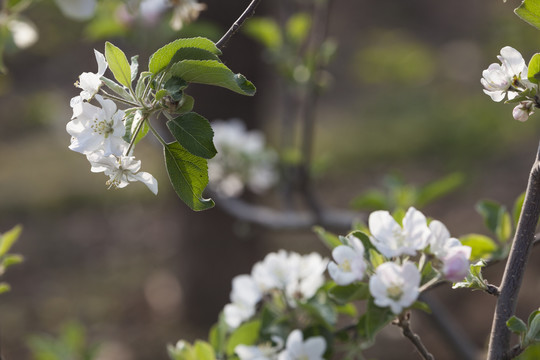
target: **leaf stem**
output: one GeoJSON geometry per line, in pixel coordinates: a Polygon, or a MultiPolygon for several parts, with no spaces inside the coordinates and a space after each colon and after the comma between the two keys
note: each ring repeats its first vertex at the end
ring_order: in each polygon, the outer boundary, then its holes
{"type": "Polygon", "coordinates": [[[419,352],[423,359],[428,360],[434,360],[434,356],[430,353],[422,342],[420,338],[417,334],[413,332],[410,326],[410,313],[408,311],[404,314],[399,315],[397,321],[393,323],[402,329],[402,334],[412,342],[418,352],[419,352]]]}
{"type": "Polygon", "coordinates": [[[101,90],[105,97],[109,98],[109,99],[117,101],[134,107],[140,107],[141,105],[130,101],[114,95],[108,93],[102,89],[101,90]]]}
{"type": "Polygon", "coordinates": [[[168,146],[167,145],[167,144],[163,138],[161,136],[154,128],[148,120],[148,125],[150,130],[153,134],[164,147],[168,146]]]}
{"type": "Polygon", "coordinates": [[[535,231],[540,213],[540,145],[537,151],[536,158],[531,170],[524,202],[521,214],[518,223],[515,236],[506,266],[503,276],[502,283],[499,288],[500,294],[497,301],[490,338],[488,356],[488,360],[497,360],[508,359],[508,352],[511,334],[506,325],[507,320],[514,314],[516,308],[518,295],[524,275],[525,269],[535,238],[535,231]]]}
{"type": "Polygon", "coordinates": [[[126,152],[126,156],[130,156],[129,155],[133,148],[135,144],[136,139],[141,129],[142,129],[143,123],[147,121],[148,117],[148,115],[143,115],[143,117],[138,124],[134,134],[131,134],[131,139],[130,143],[126,152]]]}
{"type": "Polygon", "coordinates": [[[249,18],[254,15],[256,9],[261,0],[252,0],[251,2],[245,10],[241,15],[232,25],[229,29],[216,44],[215,44],[217,48],[222,49],[226,46],[227,43],[233,35],[237,33],[239,29],[245,21],[249,18]]]}

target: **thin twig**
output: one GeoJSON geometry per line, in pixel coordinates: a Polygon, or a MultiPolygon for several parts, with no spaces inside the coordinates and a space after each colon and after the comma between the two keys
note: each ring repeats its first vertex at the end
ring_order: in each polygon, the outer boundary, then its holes
{"type": "Polygon", "coordinates": [[[505,359],[513,359],[520,355],[525,349],[519,344],[517,344],[509,350],[505,357],[505,359]]]}
{"type": "Polygon", "coordinates": [[[540,213],[540,146],[539,146],[534,163],[532,167],[522,210],[517,227],[515,236],[503,276],[500,292],[497,302],[491,331],[488,355],[488,360],[497,360],[506,359],[509,347],[511,334],[506,325],[507,321],[515,312],[519,292],[523,278],[527,261],[529,257],[535,237],[535,231],[540,213]]]}
{"type": "Polygon", "coordinates": [[[422,357],[423,359],[428,360],[434,360],[434,356],[430,353],[422,342],[419,336],[413,332],[410,326],[410,312],[406,312],[406,313],[399,316],[397,320],[392,324],[396,325],[402,329],[402,334],[412,342],[416,349],[422,357]]]}
{"type": "Polygon", "coordinates": [[[233,24],[220,40],[216,44],[216,48],[223,49],[232,36],[236,33],[245,21],[249,18],[254,15],[256,7],[257,7],[261,0],[253,0],[242,14],[233,24]]]}

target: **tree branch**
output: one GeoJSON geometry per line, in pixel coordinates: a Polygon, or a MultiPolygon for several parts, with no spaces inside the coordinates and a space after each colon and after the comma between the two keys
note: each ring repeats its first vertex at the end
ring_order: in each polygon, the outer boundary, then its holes
{"type": "Polygon", "coordinates": [[[531,170],[523,207],[510,253],[503,276],[500,292],[497,302],[491,331],[488,355],[488,360],[499,360],[507,358],[511,334],[506,325],[507,320],[514,314],[516,308],[518,295],[521,285],[527,261],[530,254],[535,237],[535,232],[540,212],[540,145],[537,152],[536,158],[531,170]]]}
{"type": "Polygon", "coordinates": [[[410,326],[410,312],[406,312],[406,313],[399,316],[397,321],[393,323],[402,329],[402,334],[412,342],[416,349],[422,357],[423,359],[428,360],[434,360],[434,356],[430,353],[422,342],[419,336],[413,332],[410,326]]]}
{"type": "Polygon", "coordinates": [[[223,36],[216,44],[219,49],[223,49],[232,36],[237,33],[239,29],[245,21],[249,18],[254,15],[256,7],[257,7],[261,0],[252,0],[246,9],[242,14],[233,24],[229,29],[223,36]]]}

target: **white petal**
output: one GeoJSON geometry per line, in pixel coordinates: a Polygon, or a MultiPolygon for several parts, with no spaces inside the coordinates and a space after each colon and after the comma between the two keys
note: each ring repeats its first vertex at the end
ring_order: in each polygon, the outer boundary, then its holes
{"type": "Polygon", "coordinates": [[[158,191],[158,183],[156,179],[150,174],[146,172],[139,172],[137,173],[128,175],[128,179],[131,181],[133,179],[139,181],[143,183],[149,188],[151,192],[157,195],[158,191]]]}
{"type": "Polygon", "coordinates": [[[96,0],[55,0],[58,6],[64,15],[75,20],[86,20],[90,18],[94,15],[96,4],[96,0]]]}
{"type": "Polygon", "coordinates": [[[98,51],[94,49],[94,51],[96,59],[98,66],[98,70],[97,75],[102,77],[106,70],[108,65],[106,61],[106,59],[104,55],[98,51]]]}

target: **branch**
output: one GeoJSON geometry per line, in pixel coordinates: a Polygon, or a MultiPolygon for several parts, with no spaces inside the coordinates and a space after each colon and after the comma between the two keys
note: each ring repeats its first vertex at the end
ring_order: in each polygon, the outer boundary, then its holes
{"type": "Polygon", "coordinates": [[[534,164],[533,164],[530,175],[522,211],[519,220],[515,236],[503,276],[500,292],[497,302],[491,331],[488,355],[488,360],[498,360],[505,359],[509,348],[510,338],[511,334],[506,325],[507,320],[514,314],[516,308],[518,295],[522,282],[527,261],[531,251],[535,237],[535,231],[540,213],[540,146],[539,146],[534,164]]]}
{"type": "Polygon", "coordinates": [[[434,356],[430,353],[422,342],[419,336],[413,332],[410,326],[410,312],[406,312],[406,313],[399,316],[397,320],[394,324],[398,326],[402,329],[402,334],[412,342],[418,352],[419,352],[423,359],[428,360],[434,360],[434,356]]]}
{"type": "Polygon", "coordinates": [[[233,24],[229,29],[223,36],[216,44],[219,49],[223,49],[232,36],[237,33],[239,29],[245,21],[249,18],[254,15],[256,7],[257,7],[261,0],[252,0],[250,4],[242,14],[233,24]]]}
{"type": "Polygon", "coordinates": [[[213,193],[212,197],[216,197],[220,201],[216,201],[217,206],[231,215],[239,219],[277,230],[286,229],[309,229],[315,225],[320,225],[324,227],[350,230],[353,223],[356,219],[366,220],[365,214],[336,209],[324,209],[321,213],[319,218],[310,211],[282,211],[263,206],[253,205],[237,198],[221,198],[217,195],[213,193]]]}
{"type": "Polygon", "coordinates": [[[513,359],[520,355],[525,349],[520,346],[522,345],[518,344],[517,344],[509,350],[507,354],[505,355],[505,359],[513,359]]]}

